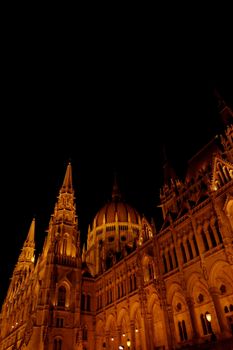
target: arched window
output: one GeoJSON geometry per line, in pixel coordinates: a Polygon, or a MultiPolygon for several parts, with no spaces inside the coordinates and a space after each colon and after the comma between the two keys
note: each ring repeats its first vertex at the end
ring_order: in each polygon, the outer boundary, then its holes
{"type": "Polygon", "coordinates": [[[217,245],[217,243],[212,229],[210,225],[208,228],[208,229],[212,245],[212,247],[216,247],[217,245]]]}
{"type": "MultiPolygon", "coordinates": [[[[121,296],[120,292],[121,294],[120,282],[118,282],[117,287],[117,294],[118,300],[121,296]]],[[[131,279],[130,280],[131,282],[131,279]]]]}
{"type": "Polygon", "coordinates": [[[171,251],[168,251],[168,255],[170,267],[171,270],[173,270],[173,265],[172,258],[170,252],[171,251]]]}
{"type": "Polygon", "coordinates": [[[184,340],[183,335],[182,328],[180,320],[178,323],[178,327],[179,331],[180,341],[183,341],[184,340]]]}
{"type": "Polygon", "coordinates": [[[175,267],[178,267],[178,261],[175,247],[174,246],[173,251],[175,259],[175,267]]]}
{"type": "Polygon", "coordinates": [[[86,294],[82,293],[81,298],[81,310],[84,311],[85,309],[85,301],[86,297],[85,299],[85,295],[86,294]]]}
{"type": "Polygon", "coordinates": [[[148,263],[149,278],[150,280],[153,279],[154,275],[153,268],[153,266],[151,262],[148,263]]]}
{"type": "Polygon", "coordinates": [[[229,312],[228,306],[225,306],[224,308],[224,312],[227,313],[229,312]]]}
{"type": "Polygon", "coordinates": [[[216,221],[214,226],[216,230],[220,244],[221,243],[223,242],[221,232],[220,233],[218,222],[216,221]]]}
{"type": "Polygon", "coordinates": [[[88,293],[87,298],[86,310],[88,311],[91,311],[91,297],[88,293]]]}
{"type": "Polygon", "coordinates": [[[192,236],[194,237],[192,237],[195,249],[196,256],[199,256],[199,252],[197,243],[195,235],[192,236]]]}
{"type": "Polygon", "coordinates": [[[54,339],[53,348],[53,350],[62,350],[62,340],[60,339],[54,339]]]}
{"type": "Polygon", "coordinates": [[[88,331],[86,325],[83,329],[82,335],[82,339],[86,341],[88,340],[88,331]]]}
{"type": "Polygon", "coordinates": [[[205,335],[210,334],[212,334],[212,329],[211,322],[206,319],[206,314],[208,313],[207,311],[205,315],[201,314],[200,316],[203,330],[203,334],[205,335]]]}
{"type": "Polygon", "coordinates": [[[58,301],[57,305],[61,307],[64,307],[65,306],[66,298],[66,288],[64,286],[60,286],[58,290],[58,301]]]}
{"type": "Polygon", "coordinates": [[[133,276],[133,288],[134,286],[133,290],[136,290],[137,288],[137,284],[136,273],[134,273],[133,276]]]}
{"type": "Polygon", "coordinates": [[[109,289],[109,303],[112,303],[112,289],[109,289]]]}
{"type": "Polygon", "coordinates": [[[63,255],[65,255],[66,257],[67,253],[67,239],[65,238],[63,242],[63,255]]]}
{"type": "Polygon", "coordinates": [[[184,264],[185,263],[187,262],[187,259],[184,246],[182,242],[180,245],[180,246],[182,254],[184,264]]]}
{"type": "Polygon", "coordinates": [[[185,322],[183,319],[181,323],[181,321],[178,322],[178,326],[180,338],[181,341],[186,341],[188,338],[186,328],[185,322]]]}
{"type": "Polygon", "coordinates": [[[220,290],[221,294],[225,294],[226,292],[226,286],[222,284],[220,287],[220,290]]]}
{"type": "Polygon", "coordinates": [[[188,239],[187,240],[187,245],[189,253],[190,259],[193,259],[193,254],[192,250],[191,245],[188,239]]]}
{"type": "Polygon", "coordinates": [[[203,251],[208,251],[209,249],[209,247],[207,239],[205,234],[202,230],[201,232],[202,240],[203,240],[204,248],[205,250],[203,251]]]}
{"type": "Polygon", "coordinates": [[[211,321],[208,321],[206,318],[206,314],[207,316],[208,312],[206,312],[205,316],[206,326],[207,324],[207,329],[209,334],[212,334],[212,328],[211,321]]]}
{"type": "Polygon", "coordinates": [[[164,273],[167,273],[168,271],[166,258],[164,253],[162,256],[164,268],[164,273]]]}
{"type": "Polygon", "coordinates": [[[204,335],[207,335],[207,333],[206,320],[203,314],[200,315],[201,321],[203,332],[204,335]]]}
{"type": "Polygon", "coordinates": [[[189,339],[188,338],[186,328],[185,322],[186,321],[182,320],[182,327],[184,339],[185,340],[189,339]]]}
{"type": "Polygon", "coordinates": [[[197,298],[198,303],[202,303],[204,301],[204,297],[202,293],[200,293],[197,298]]]}

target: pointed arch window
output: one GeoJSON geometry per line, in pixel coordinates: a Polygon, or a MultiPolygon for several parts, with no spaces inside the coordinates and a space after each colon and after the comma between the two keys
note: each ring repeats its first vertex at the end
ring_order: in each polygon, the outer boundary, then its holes
{"type": "Polygon", "coordinates": [[[88,311],[91,311],[91,296],[88,294],[86,298],[86,304],[87,302],[86,306],[86,310],[88,311]]]}
{"type": "Polygon", "coordinates": [[[209,235],[211,240],[212,246],[212,247],[216,247],[217,245],[216,239],[215,238],[214,233],[210,225],[208,228],[209,235]]]}
{"type": "Polygon", "coordinates": [[[203,334],[205,335],[210,334],[212,334],[212,329],[211,322],[206,319],[206,315],[209,312],[204,313],[206,314],[202,314],[200,316],[203,330],[203,334]]]}
{"type": "Polygon", "coordinates": [[[180,320],[178,323],[178,327],[179,331],[180,341],[183,341],[183,334],[180,320]]]}
{"type": "Polygon", "coordinates": [[[223,284],[222,284],[219,289],[220,289],[221,294],[225,294],[226,292],[226,286],[223,284]]]}
{"type": "MultiPolygon", "coordinates": [[[[113,290],[109,289],[109,303],[112,303],[112,291],[113,290]]],[[[89,309],[89,311],[90,311],[90,310],[89,309]]]]}
{"type": "Polygon", "coordinates": [[[188,338],[186,329],[186,325],[184,320],[182,320],[182,328],[183,332],[184,340],[187,340],[188,338]]]}
{"type": "MultiPolygon", "coordinates": [[[[120,290],[121,292],[120,286],[120,282],[118,282],[117,287],[117,294],[118,300],[120,297],[120,290]]],[[[132,288],[132,278],[130,275],[130,291],[134,290],[132,288]]]]}
{"type": "Polygon", "coordinates": [[[170,270],[173,270],[173,265],[172,258],[169,250],[168,252],[168,256],[170,268],[170,270]]]}
{"type": "Polygon", "coordinates": [[[162,256],[164,268],[164,273],[167,273],[168,271],[166,258],[164,253],[162,256]]]}
{"type": "Polygon", "coordinates": [[[136,273],[134,273],[133,276],[133,290],[136,290],[137,288],[137,284],[136,273]]]}
{"type": "Polygon", "coordinates": [[[184,263],[188,262],[187,261],[187,257],[185,251],[185,249],[183,243],[181,243],[180,246],[182,254],[183,262],[184,263]]]}
{"type": "Polygon", "coordinates": [[[188,338],[186,328],[185,321],[183,320],[178,322],[178,327],[179,331],[180,341],[186,341],[188,338]]]}
{"type": "Polygon", "coordinates": [[[65,307],[66,297],[66,288],[64,286],[60,286],[58,290],[58,301],[57,305],[61,307],[65,307]]]}
{"type": "Polygon", "coordinates": [[[84,326],[82,333],[82,339],[86,341],[88,340],[88,331],[87,326],[84,326]]]}
{"type": "Polygon", "coordinates": [[[85,299],[85,295],[86,294],[82,293],[81,298],[81,310],[84,311],[85,309],[85,301],[86,297],[85,299]]]}
{"type": "Polygon", "coordinates": [[[62,339],[54,339],[53,348],[53,350],[62,350],[62,339]]]}
{"type": "Polygon", "coordinates": [[[196,256],[199,256],[199,251],[196,239],[195,235],[192,236],[194,237],[192,237],[195,249],[196,256]]]}
{"type": "Polygon", "coordinates": [[[224,312],[227,313],[229,312],[228,306],[225,306],[224,308],[224,312]]]}
{"type": "Polygon", "coordinates": [[[66,237],[63,241],[63,255],[65,255],[66,257],[67,253],[67,240],[66,237]]]}
{"type": "Polygon", "coordinates": [[[153,279],[154,275],[153,267],[152,262],[149,262],[148,264],[149,278],[150,280],[153,279]]]}
{"type": "Polygon", "coordinates": [[[190,259],[193,259],[193,254],[191,245],[188,239],[187,240],[187,245],[189,253],[190,259]]]}
{"type": "Polygon", "coordinates": [[[174,246],[173,251],[175,259],[175,267],[178,267],[178,261],[175,247],[174,246]]]}
{"type": "Polygon", "coordinates": [[[209,247],[207,239],[205,234],[204,231],[201,231],[202,241],[203,239],[204,248],[205,250],[203,251],[208,251],[209,249],[209,247]]]}
{"type": "Polygon", "coordinates": [[[221,233],[219,227],[217,220],[214,225],[214,227],[217,233],[220,244],[221,243],[223,242],[221,233]]]}
{"type": "Polygon", "coordinates": [[[200,315],[201,321],[203,332],[204,335],[207,335],[208,332],[207,331],[206,321],[204,315],[202,314],[200,315]]]}

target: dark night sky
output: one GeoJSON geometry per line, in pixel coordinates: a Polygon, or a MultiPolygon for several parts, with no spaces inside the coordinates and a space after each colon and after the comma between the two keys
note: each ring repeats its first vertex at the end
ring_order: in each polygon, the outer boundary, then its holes
{"type": "Polygon", "coordinates": [[[94,32],[85,34],[85,41],[82,32],[72,39],[63,33],[42,34],[38,31],[33,38],[20,31],[10,35],[12,40],[5,42],[3,52],[1,121],[2,125],[1,143],[2,167],[1,175],[2,191],[0,263],[0,303],[4,298],[11,274],[28,231],[32,218],[36,216],[37,255],[40,251],[47,226],[70,158],[73,166],[73,179],[82,239],[86,238],[87,226],[101,206],[110,198],[114,171],[118,174],[119,185],[126,201],[148,217],[157,217],[158,194],[162,181],[162,147],[166,146],[168,155],[177,171],[181,176],[186,160],[216,133],[219,123],[213,91],[215,87],[233,109],[232,68],[232,56],[222,54],[222,46],[217,39],[215,45],[198,45],[195,40],[186,41],[185,37],[170,37],[169,41],[141,35],[116,33],[98,37],[94,32]]]}

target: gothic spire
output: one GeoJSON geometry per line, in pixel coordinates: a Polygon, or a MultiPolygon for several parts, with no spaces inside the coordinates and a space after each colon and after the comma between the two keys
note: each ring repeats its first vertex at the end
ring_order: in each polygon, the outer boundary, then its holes
{"type": "Polygon", "coordinates": [[[70,162],[67,167],[64,179],[55,205],[54,212],[52,216],[49,225],[48,234],[48,238],[44,245],[43,254],[45,257],[50,252],[51,254],[67,256],[74,258],[79,254],[79,250],[80,240],[78,229],[78,219],[76,213],[76,207],[74,191],[72,181],[72,168],[70,162]]]}
{"type": "Polygon", "coordinates": [[[34,262],[35,243],[35,218],[33,218],[33,219],[30,226],[27,237],[25,241],[21,252],[18,261],[18,265],[22,263],[29,263],[34,262]]]}
{"type": "Polygon", "coordinates": [[[70,161],[67,167],[63,183],[60,193],[73,193],[72,175],[72,169],[70,161]]]}
{"type": "Polygon", "coordinates": [[[224,125],[226,126],[233,123],[233,113],[230,107],[228,106],[223,98],[215,88],[214,94],[217,101],[217,106],[219,114],[224,125]]]}
{"type": "Polygon", "coordinates": [[[112,199],[113,201],[121,199],[121,195],[118,184],[117,179],[116,173],[114,173],[114,179],[112,193],[112,199]]]}
{"type": "Polygon", "coordinates": [[[164,144],[163,149],[163,155],[162,153],[163,161],[163,169],[164,185],[166,185],[170,186],[171,180],[176,178],[175,170],[174,169],[171,165],[169,160],[168,159],[166,149],[164,144]]]}

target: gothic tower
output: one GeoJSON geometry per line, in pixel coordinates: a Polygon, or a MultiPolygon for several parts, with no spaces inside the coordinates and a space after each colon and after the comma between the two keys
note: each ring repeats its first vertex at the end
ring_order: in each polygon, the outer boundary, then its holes
{"type": "Polygon", "coordinates": [[[33,219],[29,232],[13,274],[11,285],[8,292],[6,300],[3,306],[1,339],[5,338],[2,347],[7,349],[7,344],[14,344],[16,349],[41,350],[75,349],[76,335],[80,322],[81,270],[80,237],[76,212],[74,192],[72,182],[72,168],[69,162],[64,180],[52,215],[49,224],[48,233],[44,243],[42,254],[40,255],[34,269],[34,241],[35,221],[33,219]]]}

